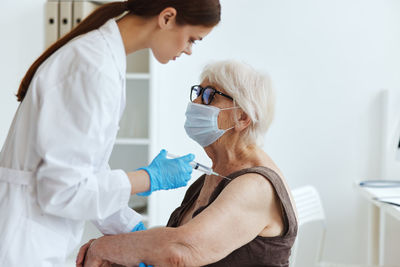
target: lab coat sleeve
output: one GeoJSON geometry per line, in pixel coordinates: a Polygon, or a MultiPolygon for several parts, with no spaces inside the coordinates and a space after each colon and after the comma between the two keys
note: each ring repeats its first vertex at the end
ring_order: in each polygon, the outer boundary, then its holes
{"type": "Polygon", "coordinates": [[[121,86],[116,80],[96,70],[92,72],[78,72],[53,86],[39,85],[42,91],[39,95],[37,135],[38,153],[42,160],[37,170],[37,196],[38,202],[43,211],[50,214],[76,220],[104,220],[122,209],[126,209],[130,194],[131,186],[126,173],[121,170],[110,170],[106,168],[96,171],[101,162],[107,161],[109,156],[104,154],[104,146],[111,145],[107,142],[113,142],[117,131],[118,118],[115,114],[119,112],[121,97],[121,86]]]}
{"type": "Polygon", "coordinates": [[[103,220],[91,221],[99,230],[101,232],[105,235],[112,235],[126,233],[131,232],[136,225],[142,221],[143,217],[127,205],[127,206],[121,209],[115,213],[108,217],[103,220]]]}
{"type": "Polygon", "coordinates": [[[136,225],[142,221],[142,216],[127,206],[125,208],[121,209],[115,213],[103,220],[91,221],[104,235],[112,235],[126,233],[131,232],[136,225]]]}

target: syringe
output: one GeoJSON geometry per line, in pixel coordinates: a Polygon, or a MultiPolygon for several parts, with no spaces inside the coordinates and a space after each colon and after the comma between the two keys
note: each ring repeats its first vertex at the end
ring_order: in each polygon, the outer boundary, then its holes
{"type": "MultiPolygon", "coordinates": [[[[208,175],[212,175],[219,176],[225,179],[232,180],[232,179],[225,176],[223,176],[213,171],[212,168],[206,166],[197,162],[193,161],[189,163],[193,168],[194,169],[202,172],[208,175]]],[[[170,153],[167,153],[167,156],[170,158],[176,158],[181,157],[170,153]]]]}

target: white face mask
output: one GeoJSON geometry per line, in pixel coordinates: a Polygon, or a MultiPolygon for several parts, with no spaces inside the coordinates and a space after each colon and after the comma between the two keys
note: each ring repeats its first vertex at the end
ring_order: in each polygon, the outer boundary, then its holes
{"type": "Polygon", "coordinates": [[[240,108],[238,107],[226,108],[222,109],[212,106],[200,104],[189,102],[185,115],[186,115],[186,121],[184,127],[188,136],[198,143],[203,147],[205,147],[213,143],[217,140],[227,131],[234,128],[234,127],[229,128],[225,130],[218,128],[218,115],[221,110],[226,110],[240,108]]]}

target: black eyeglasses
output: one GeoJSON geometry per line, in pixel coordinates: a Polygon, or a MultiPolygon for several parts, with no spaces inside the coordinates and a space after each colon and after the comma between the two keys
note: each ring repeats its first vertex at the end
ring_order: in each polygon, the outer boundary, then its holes
{"type": "Polygon", "coordinates": [[[191,91],[190,98],[192,102],[201,95],[202,103],[208,105],[213,101],[215,94],[218,94],[227,98],[231,100],[233,100],[233,98],[221,92],[210,86],[203,87],[199,85],[195,85],[191,87],[191,91]]]}

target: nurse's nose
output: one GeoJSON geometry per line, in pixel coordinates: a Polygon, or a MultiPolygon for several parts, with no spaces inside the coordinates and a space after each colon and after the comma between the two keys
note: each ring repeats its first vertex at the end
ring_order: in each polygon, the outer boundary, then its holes
{"type": "Polygon", "coordinates": [[[188,55],[191,55],[192,53],[192,45],[190,44],[189,46],[188,44],[188,48],[187,46],[183,52],[188,55]]]}

